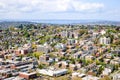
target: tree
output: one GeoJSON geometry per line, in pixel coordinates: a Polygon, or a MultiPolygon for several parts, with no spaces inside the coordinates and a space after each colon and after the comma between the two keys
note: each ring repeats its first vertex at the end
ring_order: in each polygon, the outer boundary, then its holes
{"type": "Polygon", "coordinates": [[[80,35],[87,34],[88,32],[88,30],[86,29],[80,29],[79,32],[80,35]]]}
{"type": "Polygon", "coordinates": [[[13,26],[9,27],[10,32],[11,31],[14,31],[15,30],[13,26]]]}
{"type": "Polygon", "coordinates": [[[119,66],[119,63],[118,65],[116,64],[113,66],[114,70],[118,70],[119,66]]]}
{"type": "Polygon", "coordinates": [[[45,65],[41,64],[39,65],[38,66],[39,70],[40,69],[44,68],[44,66],[45,65]]]}
{"type": "Polygon", "coordinates": [[[34,52],[33,54],[34,58],[35,56],[38,60],[40,56],[43,55],[43,52],[34,52]]]}
{"type": "Polygon", "coordinates": [[[22,25],[18,26],[18,28],[23,29],[23,25],[21,24],[22,25]]]}
{"type": "Polygon", "coordinates": [[[70,60],[72,64],[75,64],[75,59],[71,58],[70,60]]]}
{"type": "Polygon", "coordinates": [[[21,54],[20,57],[21,61],[24,55],[21,54]]]}
{"type": "Polygon", "coordinates": [[[96,60],[96,64],[99,65],[100,63],[100,61],[98,60],[96,60]]]}
{"type": "Polygon", "coordinates": [[[103,65],[102,67],[101,65],[98,70],[99,74],[101,74],[104,69],[103,65]]]}
{"type": "Polygon", "coordinates": [[[82,64],[85,66],[89,64],[89,62],[87,60],[83,59],[82,60],[82,64]]]}

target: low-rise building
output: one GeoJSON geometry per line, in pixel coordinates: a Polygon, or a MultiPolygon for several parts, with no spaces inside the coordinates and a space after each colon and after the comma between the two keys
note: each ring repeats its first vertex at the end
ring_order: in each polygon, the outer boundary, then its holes
{"type": "Polygon", "coordinates": [[[50,58],[49,54],[45,54],[39,57],[39,63],[47,65],[51,65],[54,61],[54,59],[52,58],[50,58]]]}
{"type": "Polygon", "coordinates": [[[35,72],[19,72],[19,77],[20,77],[24,78],[28,80],[33,79],[37,77],[37,73],[35,72]]]}
{"type": "Polygon", "coordinates": [[[66,45],[61,43],[57,43],[59,44],[55,45],[55,48],[59,50],[64,50],[62,51],[66,50],[66,45]]]}
{"type": "Polygon", "coordinates": [[[120,63],[120,61],[115,60],[111,60],[110,63],[110,64],[119,65],[120,63]]]}
{"type": "Polygon", "coordinates": [[[73,71],[77,70],[77,66],[74,64],[69,64],[69,69],[73,71]]]}
{"type": "Polygon", "coordinates": [[[73,54],[73,58],[77,59],[80,58],[81,54],[77,52],[78,53],[73,54]]]}
{"type": "Polygon", "coordinates": [[[113,80],[120,80],[120,73],[116,74],[113,76],[113,80]]]}
{"type": "Polygon", "coordinates": [[[102,73],[102,75],[108,75],[113,71],[111,69],[107,68],[105,68],[102,73]]]}
{"type": "Polygon", "coordinates": [[[61,68],[65,69],[69,67],[69,63],[65,61],[61,61],[57,63],[56,63],[55,67],[57,68],[61,68]]]}
{"type": "Polygon", "coordinates": [[[89,75],[88,75],[84,77],[83,76],[82,80],[98,80],[101,79],[95,76],[89,75]]]}
{"type": "Polygon", "coordinates": [[[51,47],[47,45],[38,45],[37,48],[37,52],[40,52],[47,53],[51,52],[51,47]]]}
{"type": "Polygon", "coordinates": [[[24,48],[20,48],[17,50],[15,50],[16,55],[22,55],[20,54],[24,55],[31,52],[32,50],[32,48],[28,47],[24,48]]]}
{"type": "Polygon", "coordinates": [[[52,76],[59,76],[67,74],[67,69],[61,69],[57,70],[45,69],[38,69],[38,71],[37,69],[38,73],[45,75],[52,76]]]}

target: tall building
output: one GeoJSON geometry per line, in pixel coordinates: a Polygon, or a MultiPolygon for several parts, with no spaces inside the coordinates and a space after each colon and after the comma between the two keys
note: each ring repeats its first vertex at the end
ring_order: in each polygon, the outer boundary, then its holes
{"type": "Polygon", "coordinates": [[[64,37],[69,38],[73,38],[77,39],[79,37],[79,33],[78,32],[70,31],[63,31],[60,33],[63,38],[66,38],[64,37]]]}
{"type": "Polygon", "coordinates": [[[101,37],[99,42],[101,43],[99,44],[107,44],[105,45],[110,44],[111,40],[110,37],[101,37]]]}

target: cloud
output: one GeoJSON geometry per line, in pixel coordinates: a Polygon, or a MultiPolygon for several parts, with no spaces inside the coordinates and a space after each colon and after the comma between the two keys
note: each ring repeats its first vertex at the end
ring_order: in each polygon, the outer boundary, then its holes
{"type": "Polygon", "coordinates": [[[102,8],[104,8],[104,4],[102,3],[97,3],[87,2],[83,2],[79,0],[9,0],[11,1],[5,0],[0,0],[0,11],[5,11],[20,12],[33,12],[31,11],[36,12],[61,12],[74,11],[78,11],[80,12],[85,11],[89,11],[87,12],[91,11],[95,11],[98,10],[102,8]]]}
{"type": "Polygon", "coordinates": [[[5,4],[4,3],[0,3],[0,8],[4,8],[5,6],[5,4]]]}
{"type": "Polygon", "coordinates": [[[5,11],[5,7],[6,7],[4,3],[0,3],[0,12],[4,12],[5,11]]]}
{"type": "Polygon", "coordinates": [[[75,9],[75,11],[92,11],[97,10],[103,8],[104,8],[104,4],[100,3],[89,3],[77,2],[77,1],[73,3],[73,5],[75,9]]]}

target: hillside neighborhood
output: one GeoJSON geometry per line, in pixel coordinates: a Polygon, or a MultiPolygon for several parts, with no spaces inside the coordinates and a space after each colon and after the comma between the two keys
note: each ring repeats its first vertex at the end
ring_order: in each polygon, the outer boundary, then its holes
{"type": "Polygon", "coordinates": [[[4,29],[0,28],[0,80],[120,80],[120,26],[108,25],[79,25],[77,24],[73,25],[41,24],[19,24],[21,25],[14,26],[10,26],[4,29]]]}

